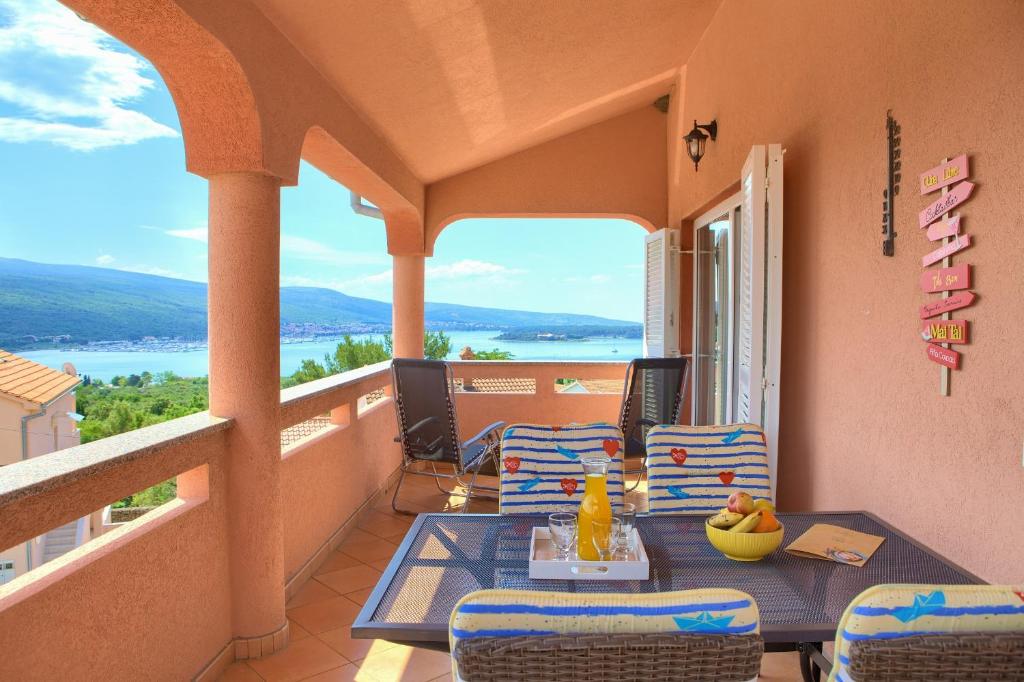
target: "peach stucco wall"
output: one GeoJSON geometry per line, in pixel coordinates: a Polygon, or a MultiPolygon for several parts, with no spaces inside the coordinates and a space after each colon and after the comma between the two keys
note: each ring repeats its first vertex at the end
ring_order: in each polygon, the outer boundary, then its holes
{"type": "Polygon", "coordinates": [[[372,406],[359,415],[354,414],[355,404],[348,411],[348,423],[305,445],[300,444],[284,453],[282,476],[282,496],[287,502],[284,508],[284,548],[286,577],[292,577],[371,496],[386,485],[388,478],[400,464],[400,449],[393,439],[396,434],[394,406],[389,398],[372,406]]]}
{"type": "Polygon", "coordinates": [[[667,197],[666,182],[665,130],[667,117],[649,104],[639,109],[430,185],[427,189],[426,244],[429,254],[440,231],[459,218],[478,216],[583,216],[624,217],[636,220],[651,230],[665,226],[667,197]]]}
{"type": "MultiPolygon", "coordinates": [[[[18,585],[15,591],[0,594],[0,680],[104,680],[192,679],[225,645],[232,637],[227,522],[227,475],[221,454],[225,451],[226,434],[221,432],[181,447],[169,459],[208,461],[208,466],[187,474],[196,481],[178,485],[180,490],[197,492],[194,499],[174,501],[158,512],[128,524],[37,569],[30,582],[18,585]]],[[[128,467],[123,467],[104,477],[105,490],[118,491],[107,478],[118,480],[128,467]]],[[[68,493],[65,500],[71,505],[83,492],[68,493]]]]}
{"type": "Polygon", "coordinates": [[[1020,172],[1024,151],[1024,87],[1020,79],[1024,55],[1024,3],[992,1],[981,3],[894,3],[883,0],[831,2],[827,11],[810,11],[797,0],[756,3],[726,0],[686,66],[682,122],[718,118],[719,134],[696,173],[684,162],[673,205],[685,217],[735,181],[750,145],[778,141],[786,148],[783,343],[779,492],[784,509],[870,509],[985,578],[998,581],[1021,581],[1024,549],[1018,527],[1004,523],[1024,499],[1022,371],[1016,341],[1024,311],[1019,272],[1024,259],[1020,172]],[[939,397],[939,367],[926,359],[918,328],[920,257],[931,249],[916,225],[916,214],[929,202],[915,191],[918,173],[961,151],[971,155],[971,174],[979,189],[961,211],[975,244],[955,261],[974,264],[974,288],[982,299],[962,315],[972,323],[972,344],[964,348],[963,370],[953,374],[951,397],[939,397]],[[886,181],[885,114],[890,107],[902,127],[903,184],[896,206],[896,256],[881,256],[882,191],[886,181]]]}

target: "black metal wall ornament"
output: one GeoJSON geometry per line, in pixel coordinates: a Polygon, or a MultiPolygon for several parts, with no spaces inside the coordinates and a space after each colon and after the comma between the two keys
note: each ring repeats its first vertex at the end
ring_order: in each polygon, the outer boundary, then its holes
{"type": "Polygon", "coordinates": [[[884,256],[894,257],[894,240],[897,235],[894,228],[894,204],[895,196],[899,194],[899,189],[901,177],[900,144],[900,135],[901,129],[889,110],[887,114],[886,129],[888,154],[887,187],[883,192],[883,223],[882,232],[884,236],[882,250],[884,256]]]}

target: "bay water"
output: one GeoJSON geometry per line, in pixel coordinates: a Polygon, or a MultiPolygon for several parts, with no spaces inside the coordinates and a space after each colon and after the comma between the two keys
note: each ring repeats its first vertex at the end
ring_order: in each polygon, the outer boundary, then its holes
{"type": "MultiPolygon", "coordinates": [[[[87,375],[109,382],[112,376],[171,371],[180,376],[189,377],[208,375],[208,350],[203,349],[184,351],[139,350],[123,351],[62,350],[58,349],[22,352],[18,354],[34,361],[59,369],[67,362],[72,362],[80,376],[87,375]]],[[[495,338],[502,332],[496,331],[454,331],[445,333],[452,339],[452,351],[447,359],[455,360],[466,345],[477,351],[497,349],[512,352],[514,360],[530,361],[549,360],[573,360],[592,361],[613,360],[626,361],[641,356],[642,342],[640,338],[598,338],[581,341],[500,341],[495,338]]],[[[325,354],[332,353],[338,344],[336,340],[325,340],[286,342],[281,344],[281,375],[286,376],[297,370],[304,359],[313,359],[322,363],[325,354]]],[[[353,334],[353,339],[369,338],[380,339],[380,334],[353,334]]]]}

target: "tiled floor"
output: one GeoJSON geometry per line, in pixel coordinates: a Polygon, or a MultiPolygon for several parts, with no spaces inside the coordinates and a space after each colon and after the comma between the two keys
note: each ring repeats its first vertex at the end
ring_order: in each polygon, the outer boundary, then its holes
{"type": "MultiPolygon", "coordinates": [[[[393,644],[382,640],[359,640],[350,638],[350,626],[412,522],[414,517],[392,513],[389,496],[380,501],[315,574],[287,604],[287,614],[291,624],[291,643],[287,649],[265,659],[235,662],[221,679],[225,682],[288,682],[302,680],[314,682],[422,682],[451,679],[451,664],[448,654],[393,644]]],[[[456,495],[442,495],[428,477],[412,476],[407,478],[401,497],[402,506],[415,512],[460,510],[464,499],[456,495]]],[[[768,682],[800,681],[796,654],[767,654],[763,659],[761,680],[768,682]]],[[[497,512],[496,502],[474,499],[470,509],[474,512],[497,512]]],[[[639,490],[626,498],[644,507],[645,494],[639,490]]]]}

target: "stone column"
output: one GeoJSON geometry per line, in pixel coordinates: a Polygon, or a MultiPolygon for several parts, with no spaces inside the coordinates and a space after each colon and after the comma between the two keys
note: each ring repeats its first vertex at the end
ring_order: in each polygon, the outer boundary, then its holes
{"type": "Polygon", "coordinates": [[[280,415],[280,313],[279,306],[280,182],[276,177],[254,172],[216,174],[209,179],[209,388],[211,414],[236,420],[228,435],[227,474],[229,564],[232,587],[232,618],[237,658],[264,656],[287,645],[287,622],[285,614],[283,524],[281,492],[280,415]]]}
{"type": "Polygon", "coordinates": [[[424,288],[425,256],[393,256],[393,331],[394,353],[396,357],[423,358],[424,316],[424,288]]]}

